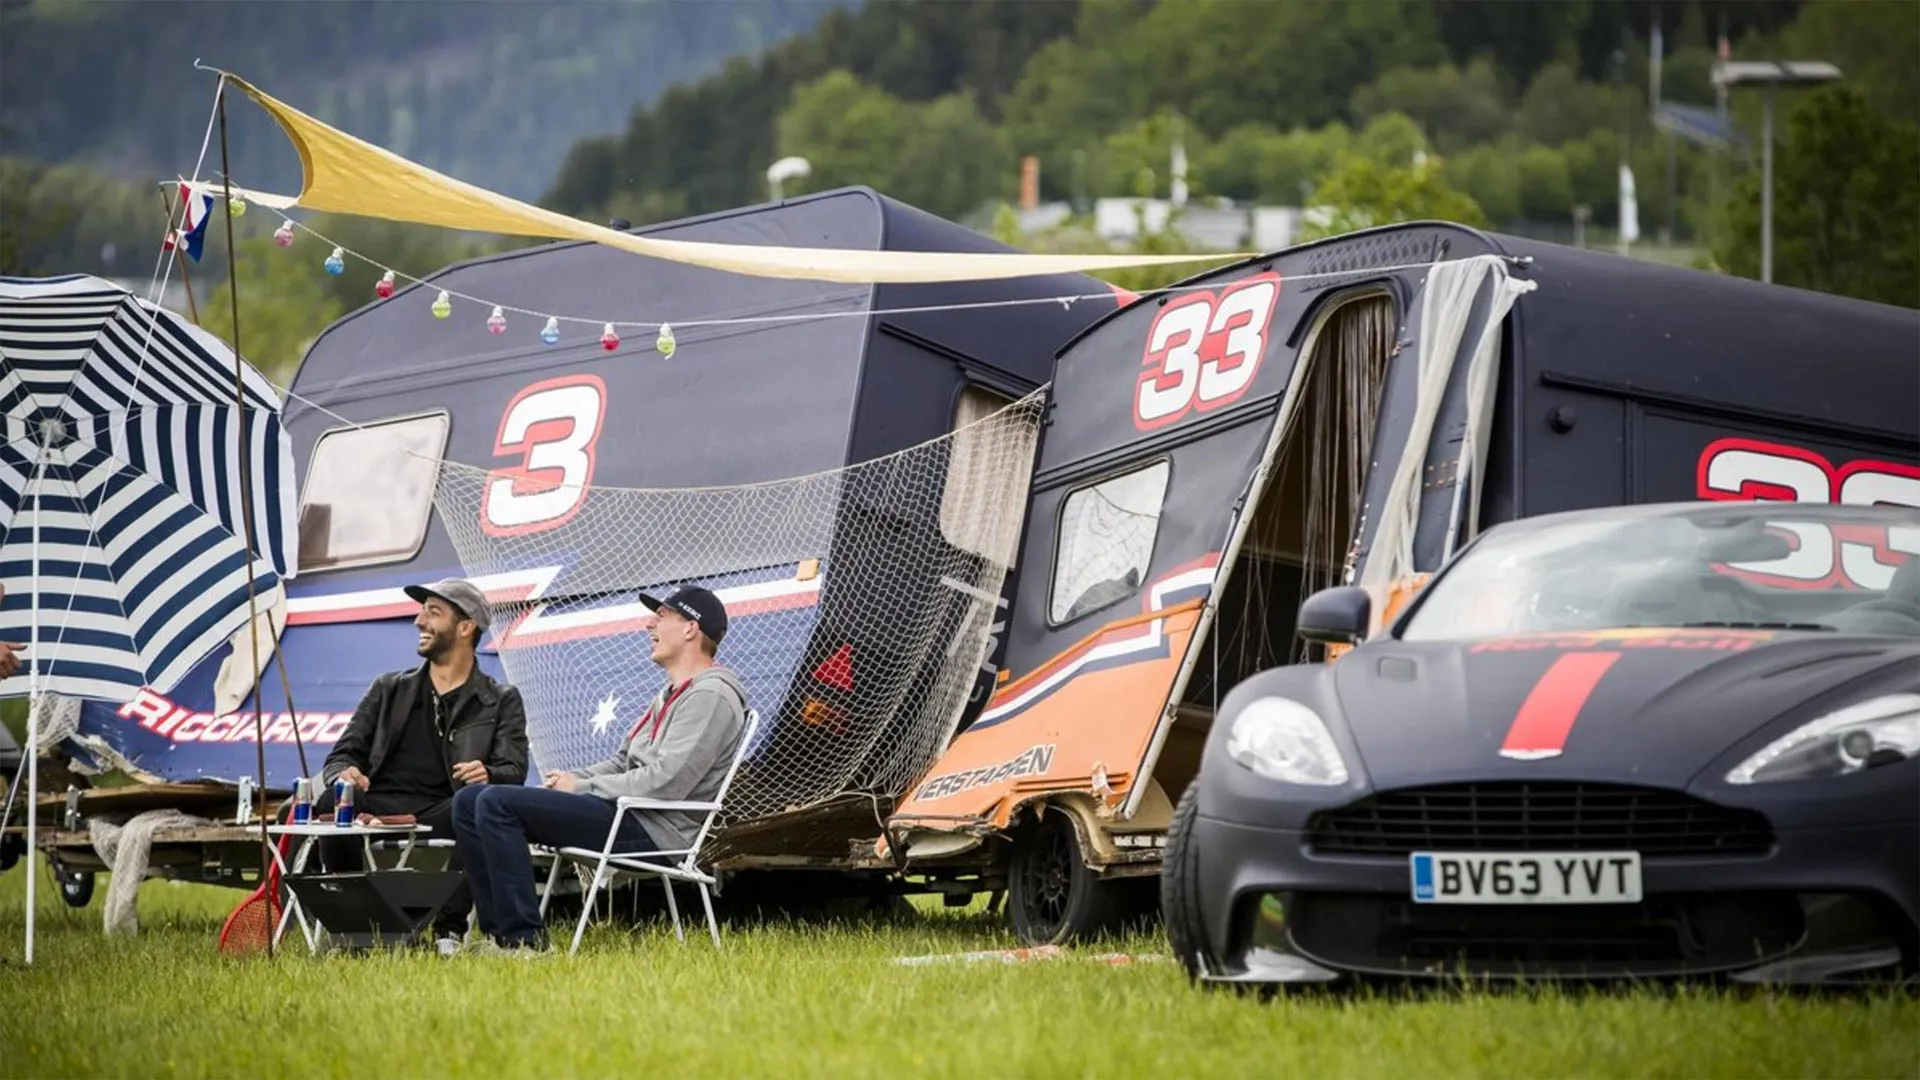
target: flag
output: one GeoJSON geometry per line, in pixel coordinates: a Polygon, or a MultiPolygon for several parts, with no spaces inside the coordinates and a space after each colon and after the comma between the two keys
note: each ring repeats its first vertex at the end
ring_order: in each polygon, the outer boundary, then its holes
{"type": "Polygon", "coordinates": [[[210,219],[214,200],[211,194],[194,192],[188,184],[183,182],[180,186],[181,200],[185,208],[183,227],[180,233],[187,253],[196,263],[201,260],[203,242],[207,224],[210,219]]]}
{"type": "Polygon", "coordinates": [[[1634,176],[1629,166],[1623,162],[1619,169],[1619,240],[1623,247],[1639,238],[1640,234],[1638,223],[1636,194],[1634,176]]]}

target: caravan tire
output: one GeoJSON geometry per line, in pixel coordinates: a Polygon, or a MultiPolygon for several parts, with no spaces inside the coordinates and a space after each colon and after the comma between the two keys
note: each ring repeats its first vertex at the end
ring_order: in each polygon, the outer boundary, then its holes
{"type": "Polygon", "coordinates": [[[1069,811],[1045,807],[1015,834],[1009,861],[1008,906],[1015,934],[1023,945],[1060,944],[1089,939],[1118,926],[1128,912],[1125,882],[1103,881],[1087,863],[1082,845],[1069,811]]]}
{"type": "Polygon", "coordinates": [[[94,872],[75,871],[71,872],[63,871],[58,874],[62,898],[70,907],[83,908],[89,904],[93,896],[95,888],[95,876],[94,872]]]}
{"type": "Polygon", "coordinates": [[[1207,952],[1206,935],[1199,894],[1198,851],[1192,840],[1192,827],[1198,811],[1200,781],[1196,777],[1188,786],[1176,806],[1169,831],[1161,871],[1161,897],[1162,917],[1170,948],[1192,980],[1197,980],[1213,962],[1207,952]]]}

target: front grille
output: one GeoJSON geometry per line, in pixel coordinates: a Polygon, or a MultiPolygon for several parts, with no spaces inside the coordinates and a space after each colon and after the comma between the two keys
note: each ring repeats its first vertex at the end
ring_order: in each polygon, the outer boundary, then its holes
{"type": "Polygon", "coordinates": [[[1546,905],[1484,906],[1428,905],[1377,895],[1299,894],[1293,900],[1287,928],[1293,945],[1312,958],[1347,969],[1386,974],[1588,977],[1678,975],[1730,970],[1756,965],[1791,951],[1804,939],[1807,923],[1795,895],[1789,893],[1725,894],[1682,893],[1652,896],[1634,905],[1546,905]]]}
{"type": "Polygon", "coordinates": [[[1393,855],[1425,850],[1459,851],[1626,850],[1657,856],[1765,854],[1772,847],[1772,831],[1766,819],[1756,812],[1723,807],[1675,790],[1595,783],[1531,781],[1445,785],[1380,792],[1342,808],[1315,813],[1308,821],[1309,842],[1315,853],[1393,855]]]}

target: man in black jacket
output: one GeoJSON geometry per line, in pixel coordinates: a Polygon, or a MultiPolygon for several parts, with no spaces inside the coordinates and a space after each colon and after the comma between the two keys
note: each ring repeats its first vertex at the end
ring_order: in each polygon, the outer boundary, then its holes
{"type": "MultiPolygon", "coordinates": [[[[427,661],[418,668],[387,673],[377,677],[321,768],[324,790],[316,806],[316,819],[331,814],[336,780],[353,784],[355,812],[382,815],[408,814],[431,829],[430,839],[453,839],[451,809],[454,793],[469,785],[524,785],[529,761],[524,704],[517,688],[498,684],[480,670],[474,657],[480,637],[490,623],[490,609],[482,591],[467,579],[448,578],[427,586],[409,585],[405,592],[422,605],[414,623],[420,633],[417,651],[427,661]]],[[[451,952],[464,934],[472,898],[463,888],[441,912],[434,929],[442,952],[451,952]]],[[[332,871],[360,868],[360,842],[345,837],[322,842],[322,859],[332,871]]],[[[448,868],[462,869],[457,850],[448,868]]]]}

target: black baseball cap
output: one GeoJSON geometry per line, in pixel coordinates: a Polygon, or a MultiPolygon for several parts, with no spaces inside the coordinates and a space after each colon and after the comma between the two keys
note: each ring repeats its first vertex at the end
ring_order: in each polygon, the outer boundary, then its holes
{"type": "Polygon", "coordinates": [[[662,600],[643,593],[638,599],[649,609],[656,612],[664,606],[693,621],[717,647],[726,633],[728,621],[725,606],[715,594],[704,588],[696,586],[680,586],[662,600]]]}

